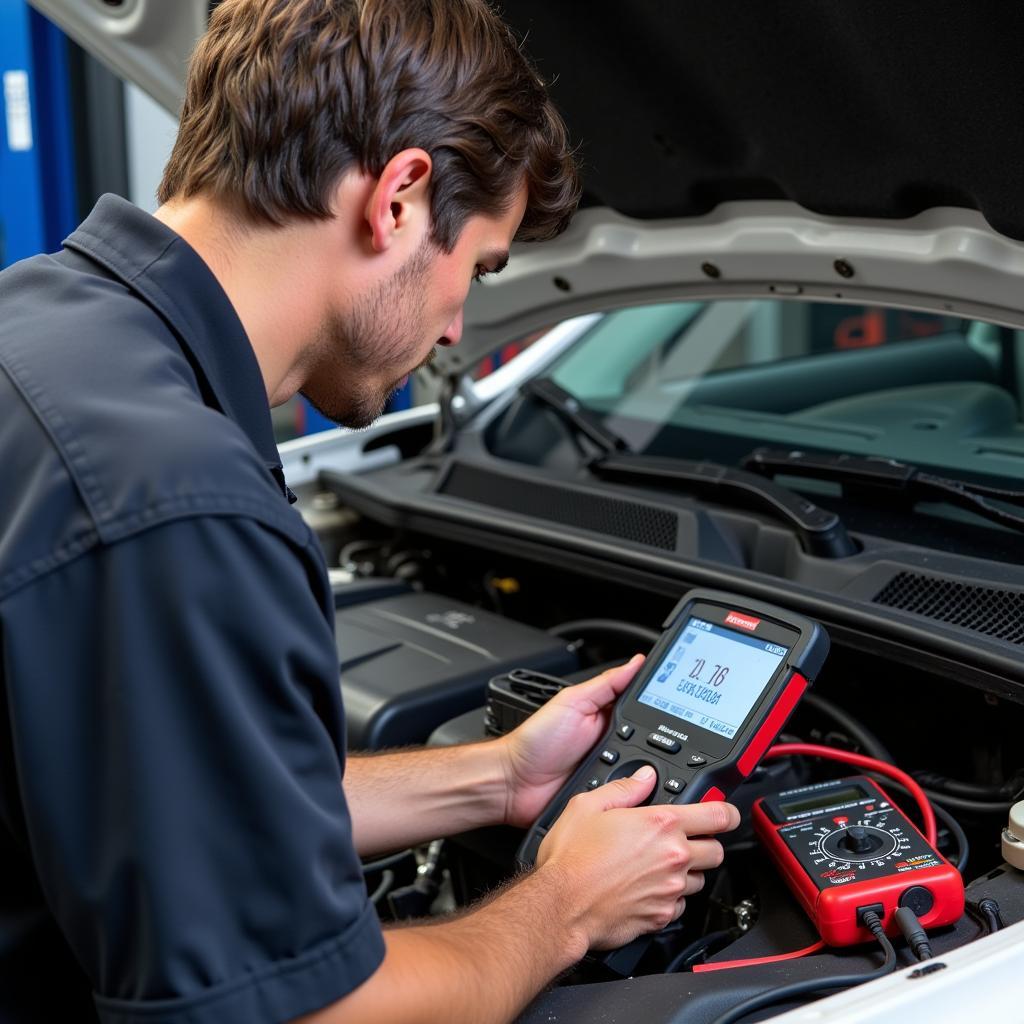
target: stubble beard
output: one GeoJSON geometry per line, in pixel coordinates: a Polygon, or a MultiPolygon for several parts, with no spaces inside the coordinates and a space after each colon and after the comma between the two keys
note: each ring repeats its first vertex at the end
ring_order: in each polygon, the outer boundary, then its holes
{"type": "Polygon", "coordinates": [[[435,250],[428,239],[395,274],[368,294],[358,298],[346,314],[332,312],[322,324],[312,350],[311,371],[301,392],[319,413],[340,425],[355,429],[367,428],[379,417],[407,374],[430,362],[434,354],[433,350],[415,368],[408,364],[415,354],[415,340],[423,334],[426,276],[435,250]],[[379,384],[382,372],[394,372],[394,377],[385,385],[379,384]]]}

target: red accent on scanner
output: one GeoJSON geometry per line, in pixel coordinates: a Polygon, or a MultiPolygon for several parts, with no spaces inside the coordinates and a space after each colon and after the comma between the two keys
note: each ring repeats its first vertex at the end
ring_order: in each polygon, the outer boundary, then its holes
{"type": "Polygon", "coordinates": [[[738,768],[743,777],[749,776],[783,727],[787,719],[808,685],[807,679],[795,672],[763,724],[739,759],[738,768]]]}

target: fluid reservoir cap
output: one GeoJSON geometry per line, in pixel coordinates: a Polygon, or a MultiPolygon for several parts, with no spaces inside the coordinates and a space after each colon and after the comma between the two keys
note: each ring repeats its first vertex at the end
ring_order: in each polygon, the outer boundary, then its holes
{"type": "Polygon", "coordinates": [[[1002,832],[1002,854],[1007,863],[1020,870],[1024,870],[1024,800],[1014,804],[1010,809],[1008,825],[1002,832]]]}

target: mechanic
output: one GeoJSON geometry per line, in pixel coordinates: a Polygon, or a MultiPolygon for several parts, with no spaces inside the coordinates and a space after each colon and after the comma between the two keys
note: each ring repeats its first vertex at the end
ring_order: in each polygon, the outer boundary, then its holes
{"type": "Polygon", "coordinates": [[[330,585],[317,540],[289,502],[268,410],[300,391],[334,420],[356,427],[372,422],[396,386],[439,345],[457,344],[470,279],[503,267],[512,240],[542,240],[563,230],[578,199],[577,177],[563,124],[511,33],[482,0],[225,0],[192,59],[180,129],[154,217],[108,195],[56,255],[30,259],[0,274],[0,447],[6,480],[0,498],[0,1015],[3,1022],[101,1020],[108,1023],[508,1021],[547,982],[593,947],[613,947],[675,919],[723,853],[714,835],[739,823],[730,804],[639,808],[655,781],[640,773],[577,798],[544,842],[536,868],[467,913],[433,924],[382,930],[365,889],[359,859],[482,825],[528,825],[601,732],[610,704],[634,675],[639,659],[566,691],[507,738],[458,748],[346,758],[330,585]]]}

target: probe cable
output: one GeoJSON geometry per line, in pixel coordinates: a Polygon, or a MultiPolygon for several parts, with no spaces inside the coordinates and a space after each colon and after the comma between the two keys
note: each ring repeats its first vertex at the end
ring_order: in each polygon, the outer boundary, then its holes
{"type": "Polygon", "coordinates": [[[784,743],[771,746],[763,758],[775,758],[791,756],[810,756],[844,763],[891,778],[906,789],[918,805],[923,823],[923,834],[928,843],[934,847],[937,841],[936,819],[930,801],[921,786],[907,773],[890,764],[851,752],[816,744],[798,743],[784,743]]]}
{"type": "Polygon", "coordinates": [[[873,911],[864,911],[860,920],[871,932],[884,951],[884,963],[879,967],[866,973],[808,979],[758,994],[736,1005],[714,1020],[712,1024],[733,1024],[749,1013],[782,1002],[835,989],[850,987],[876,979],[892,972],[896,965],[896,956],[894,948],[885,933],[878,915],[873,911]]]}
{"type": "MultiPolygon", "coordinates": [[[[961,874],[965,871],[970,852],[969,843],[963,829],[955,818],[939,803],[933,802],[933,809],[938,823],[942,824],[948,830],[956,845],[957,851],[956,867],[961,874]]],[[[908,793],[901,783],[889,780],[892,785],[904,794],[908,793]]],[[[952,861],[952,856],[947,858],[952,861]]],[[[928,796],[928,790],[924,791],[928,796]]]]}
{"type": "Polygon", "coordinates": [[[999,906],[996,900],[990,897],[985,897],[976,902],[970,900],[966,901],[966,908],[969,913],[987,927],[989,935],[1004,927],[999,906]]]}
{"type": "Polygon", "coordinates": [[[908,907],[899,907],[895,912],[895,921],[915,956],[921,962],[932,958],[933,954],[926,932],[913,910],[908,907]]]}
{"type": "Polygon", "coordinates": [[[751,966],[799,958],[819,951],[825,948],[825,941],[819,940],[814,943],[801,949],[781,954],[729,961],[717,961],[713,963],[696,964],[690,969],[694,973],[704,973],[720,970],[751,966]]]}

